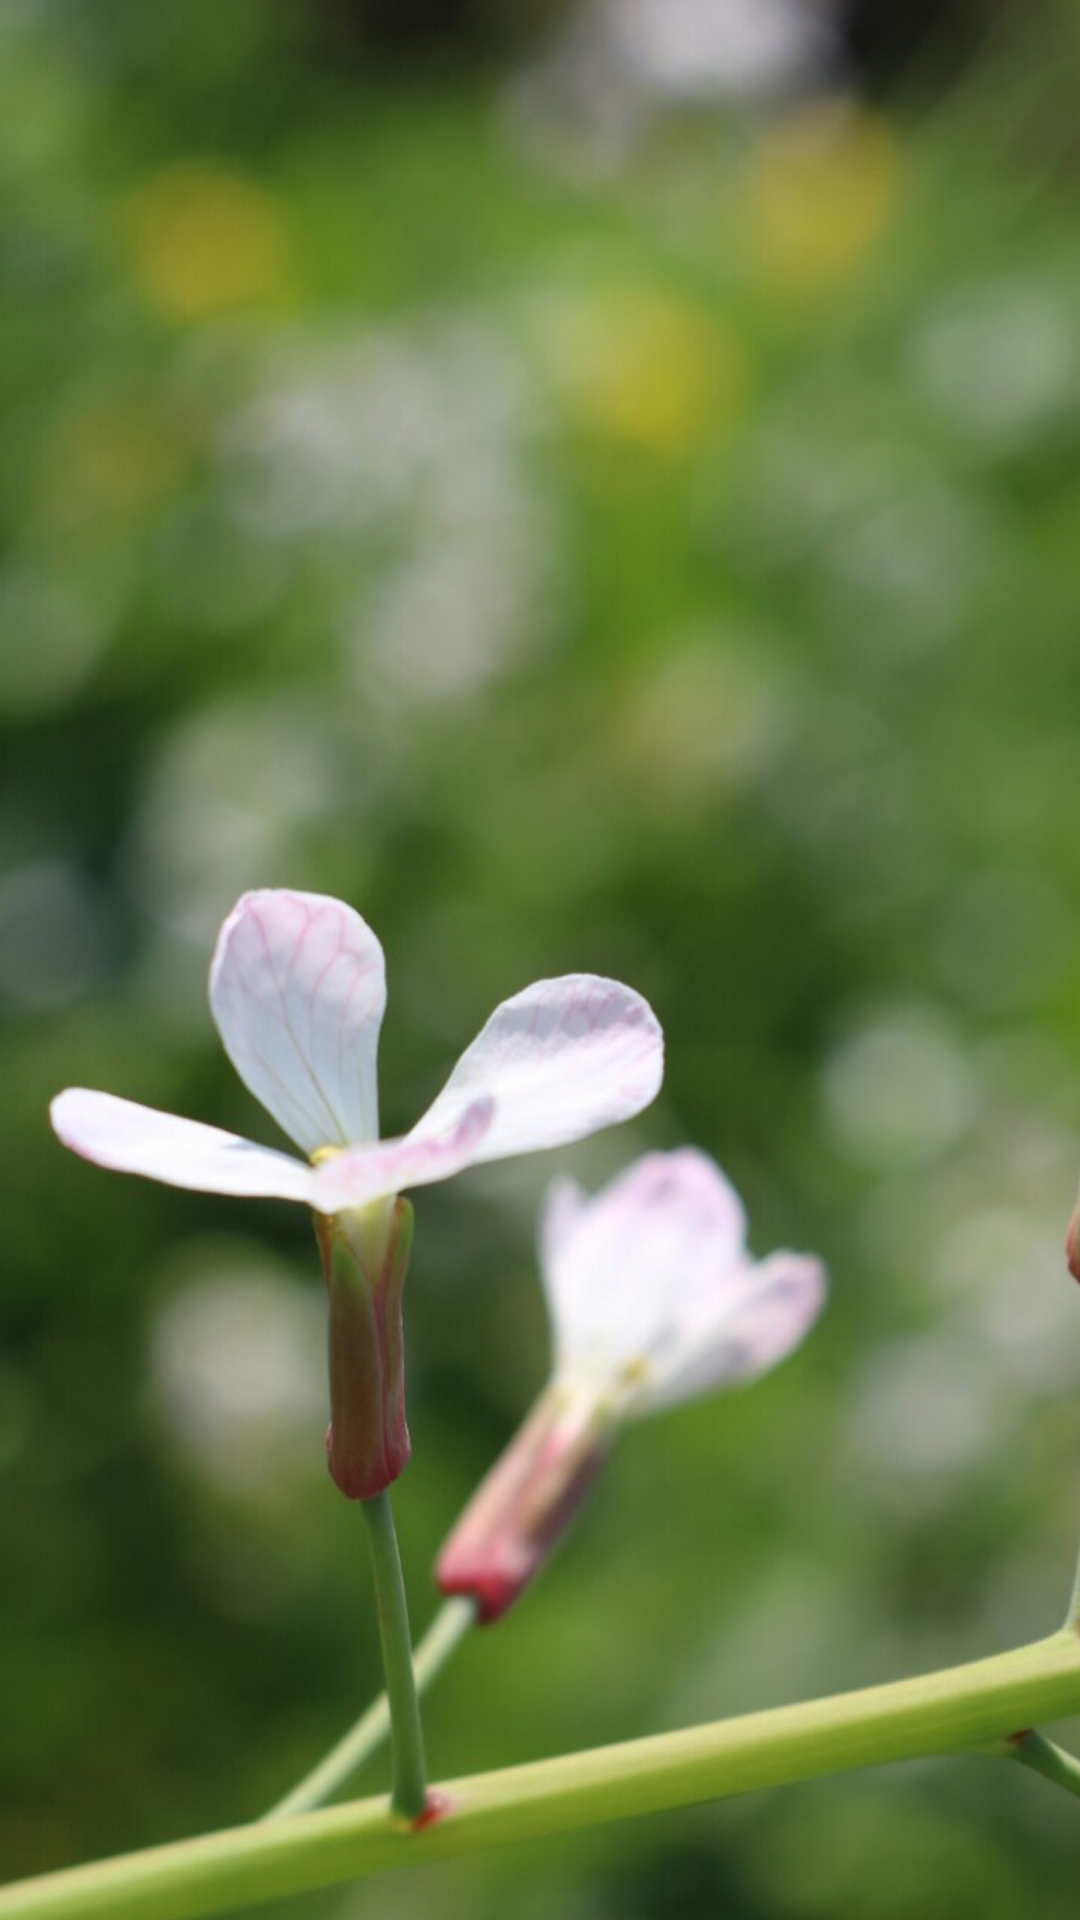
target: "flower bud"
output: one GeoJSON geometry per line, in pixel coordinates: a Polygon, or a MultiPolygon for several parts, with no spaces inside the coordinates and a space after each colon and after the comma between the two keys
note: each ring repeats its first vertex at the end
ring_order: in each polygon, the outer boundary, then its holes
{"type": "Polygon", "coordinates": [[[326,1439],[329,1471],[339,1489],[350,1499],[368,1499],[385,1490],[407,1466],[412,1449],[406,1421],[401,1299],[412,1239],[413,1213],[410,1203],[400,1197],[330,1216],[316,1215],[316,1229],[329,1295],[329,1361],[331,1420],[326,1439]]]}
{"type": "Polygon", "coordinates": [[[1080,1201],[1079,1199],[1070,1221],[1066,1236],[1065,1247],[1066,1257],[1069,1270],[1074,1279],[1080,1282],[1080,1201]]]}
{"type": "Polygon", "coordinates": [[[480,1623],[490,1623],[503,1615],[551,1554],[607,1453],[614,1427],[603,1418],[596,1400],[576,1397],[557,1379],[552,1381],[467,1505],[443,1547],[436,1565],[436,1581],[444,1595],[466,1594],[476,1602],[480,1623]]]}

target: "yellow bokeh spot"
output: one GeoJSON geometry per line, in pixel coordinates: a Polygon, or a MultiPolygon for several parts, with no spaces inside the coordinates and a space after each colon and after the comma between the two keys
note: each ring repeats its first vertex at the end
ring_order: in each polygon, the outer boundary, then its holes
{"type": "Polygon", "coordinates": [[[757,148],[745,183],[745,211],[752,249],[763,272],[787,286],[802,287],[830,281],[860,259],[885,229],[895,204],[900,158],[893,133],[881,119],[861,111],[817,107],[789,117],[757,148]]]}
{"type": "Polygon", "coordinates": [[[236,306],[277,302],[288,294],[290,282],[287,222],[279,203],[258,184],[221,165],[207,161],[189,161],[169,167],[142,184],[126,203],[124,226],[136,279],[154,304],[175,319],[196,320],[236,306]]]}
{"type": "Polygon", "coordinates": [[[569,414],[588,430],[662,454],[678,454],[722,430],[741,409],[749,384],[749,361],[744,345],[725,322],[690,302],[652,290],[615,288],[604,293],[564,297],[554,304],[547,317],[545,344],[551,372],[569,414]]]}

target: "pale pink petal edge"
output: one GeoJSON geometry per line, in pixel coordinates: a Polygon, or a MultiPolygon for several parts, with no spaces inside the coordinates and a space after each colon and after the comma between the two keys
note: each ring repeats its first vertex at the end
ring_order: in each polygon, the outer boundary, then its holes
{"type": "Polygon", "coordinates": [[[49,1108],[52,1125],[62,1143],[85,1159],[106,1168],[148,1178],[183,1189],[243,1197],[276,1198],[311,1203],[314,1174],[305,1163],[232,1134],[105,1093],[81,1088],[69,1088],[56,1097],[49,1108]]]}

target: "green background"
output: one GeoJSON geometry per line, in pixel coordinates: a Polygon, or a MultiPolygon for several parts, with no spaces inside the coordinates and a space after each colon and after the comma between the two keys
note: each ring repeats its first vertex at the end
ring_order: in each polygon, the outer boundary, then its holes
{"type": "MultiPolygon", "coordinates": [[[[243,888],[281,884],[342,895],[383,938],[391,992],[380,1074],[385,1129],[407,1128],[496,1002],[537,976],[584,968],[628,979],[652,999],[668,1034],[666,1089],[638,1122],[561,1154],[485,1169],[420,1195],[406,1314],[414,1459],[395,1500],[416,1624],[434,1610],[429,1568],[443,1534],[544,1378],[546,1347],[532,1236],[541,1191],[560,1168],[595,1186],[646,1147],[701,1144],[747,1197],[754,1247],[820,1250],[831,1268],[831,1308],[803,1352],[755,1389],[679,1409],[628,1431],[560,1559],[503,1625],[470,1641],[432,1697],[426,1724],[436,1774],[500,1765],[988,1653],[1051,1628],[1064,1607],[1080,1509],[1080,1304],[1059,1252],[1080,1162],[1080,644],[1080,269],[1075,226],[1076,31],[1066,9],[1031,8],[945,66],[938,50],[881,93],[849,80],[770,107],[568,97],[551,52],[565,24],[473,9],[439,39],[389,31],[389,12],[198,0],[182,9],[13,4],[0,22],[0,410],[0,990],[4,1185],[0,1289],[0,1871],[10,1876],[246,1818],[286,1790],[378,1685],[362,1530],[325,1475],[322,1298],[310,1226],[300,1209],[191,1196],[101,1174],[60,1151],[45,1118],[54,1091],[85,1083],[271,1140],[275,1132],[227,1067],[204,1000],[214,930],[243,888]]],[[[975,1759],[866,1775],[517,1850],[273,1909],[340,1920],[585,1920],[718,1911],[752,1920],[1075,1911],[1077,1815],[1041,1781],[975,1759]]]]}

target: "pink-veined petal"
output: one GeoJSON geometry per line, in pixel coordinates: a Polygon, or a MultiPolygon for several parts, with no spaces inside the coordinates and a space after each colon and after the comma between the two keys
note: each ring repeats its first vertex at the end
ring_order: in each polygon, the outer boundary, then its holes
{"type": "Polygon", "coordinates": [[[237,1196],[272,1197],[311,1203],[315,1174],[304,1162],[213,1127],[168,1114],[101,1092],[72,1087],[59,1095],[50,1105],[52,1124],[61,1141],[84,1158],[99,1165],[186,1189],[237,1196]]]}
{"type": "Polygon", "coordinates": [[[321,1212],[332,1213],[357,1207],[416,1186],[442,1181],[474,1162],[477,1148],[492,1121],[493,1103],[489,1097],[474,1100],[444,1132],[363,1145],[332,1156],[315,1168],[312,1204],[321,1212]]]}
{"type": "Polygon", "coordinates": [[[478,1163],[565,1144],[637,1114],[656,1096],[663,1075],[663,1040],[659,1024],[645,998],[620,983],[590,975],[573,975],[535,983],[498,1007],[458,1063],[444,1088],[407,1138],[417,1142],[451,1132],[467,1108],[483,1097],[493,1101],[492,1121],[475,1142],[470,1161],[478,1163]]]}
{"type": "Polygon", "coordinates": [[[378,1138],[377,1045],[386,996],[383,950],[361,915],[335,898],[283,890],[245,893],[226,920],[220,932],[210,972],[210,1002],[225,1048],[246,1085],[292,1139],[309,1154],[326,1145],[342,1145],[378,1138]]]}
{"type": "Polygon", "coordinates": [[[750,1269],[742,1299],[718,1315],[710,1331],[704,1323],[686,1346],[682,1363],[661,1367],[654,1383],[647,1383],[630,1411],[644,1413],[691,1398],[717,1387],[743,1385],[775,1367],[797,1347],[813,1325],[826,1301],[827,1284],[824,1266],[817,1258],[778,1250],[750,1269]]]}

